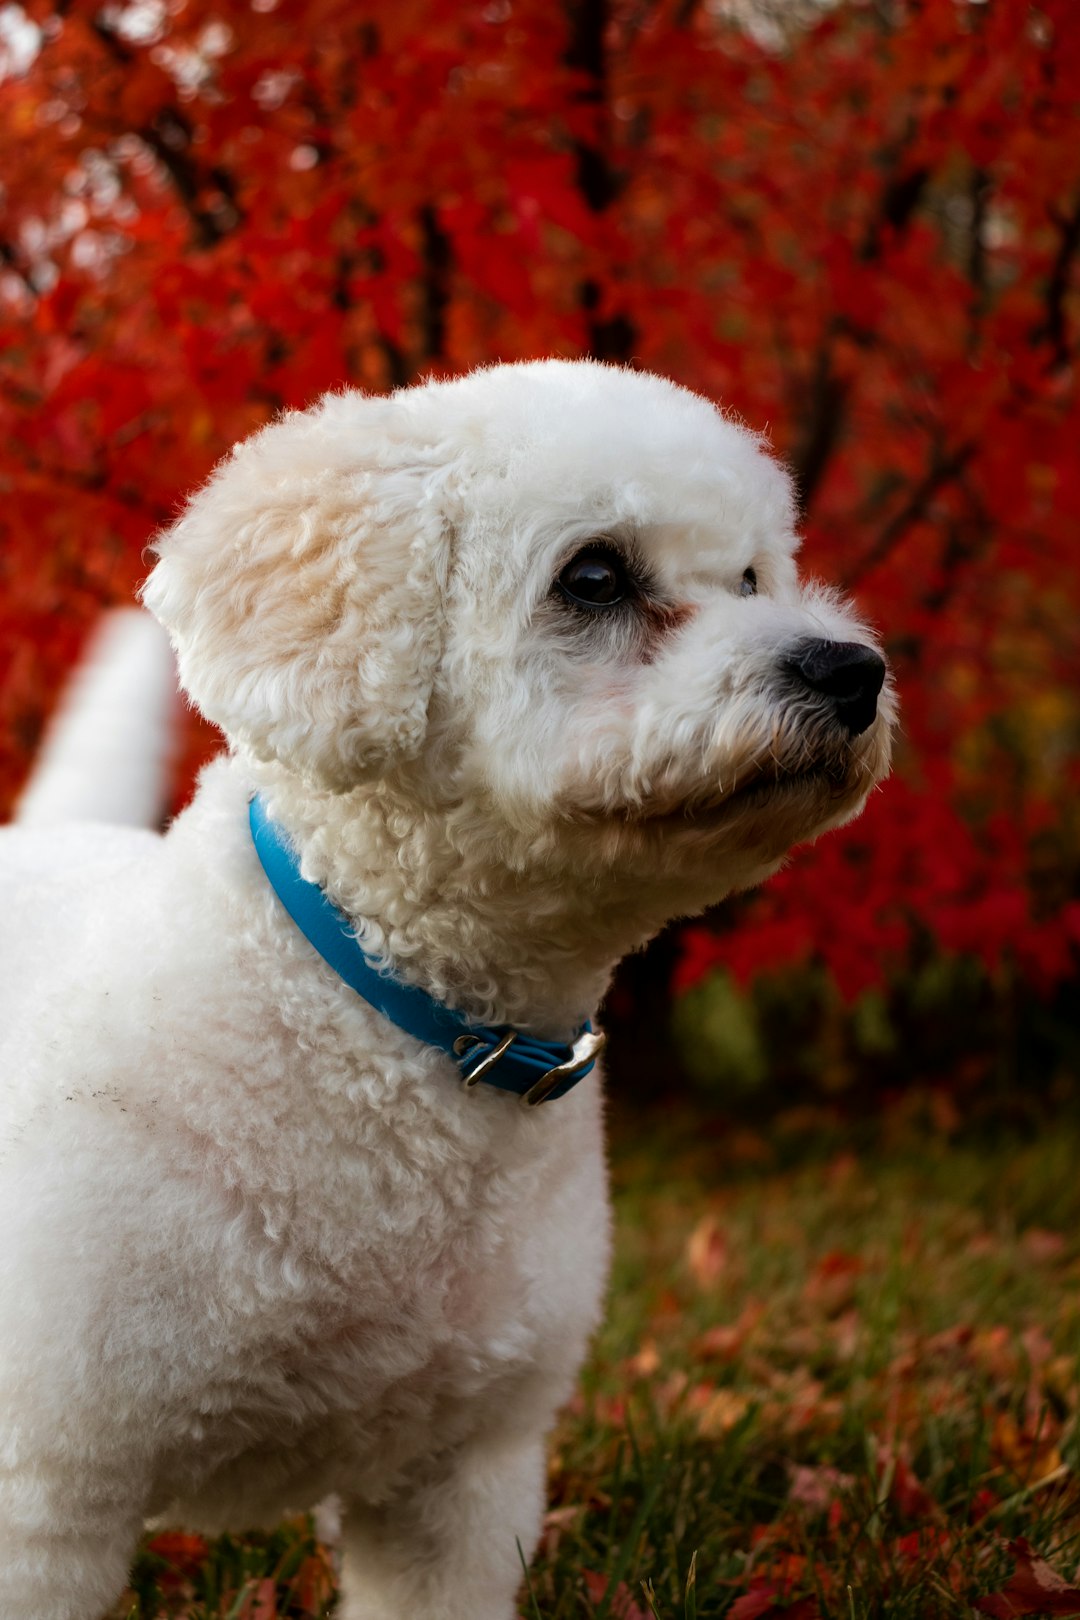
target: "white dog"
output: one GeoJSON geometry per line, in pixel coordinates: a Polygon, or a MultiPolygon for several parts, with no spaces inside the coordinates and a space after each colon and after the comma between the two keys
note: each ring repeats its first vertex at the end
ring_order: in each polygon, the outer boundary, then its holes
{"type": "Polygon", "coordinates": [[[0,1615],[5,1620],[95,1620],[117,1597],[147,1514],[210,1529],[267,1523],[337,1492],[344,1503],[344,1616],[349,1620],[507,1620],[541,1521],[545,1434],[571,1387],[601,1307],[609,1250],[599,1087],[587,1025],[618,961],[674,915],[692,913],[774,871],[790,846],[852,818],[887,767],[892,710],[883,661],[839,600],[797,581],[790,482],[756,438],[701,399],[658,378],[583,362],[495,367],[374,399],[346,391],[282,419],[235,449],[161,542],[144,598],[172,635],[185,689],[231,744],[164,839],[142,830],[17,828],[0,838],[0,1235],[0,1615]]]}

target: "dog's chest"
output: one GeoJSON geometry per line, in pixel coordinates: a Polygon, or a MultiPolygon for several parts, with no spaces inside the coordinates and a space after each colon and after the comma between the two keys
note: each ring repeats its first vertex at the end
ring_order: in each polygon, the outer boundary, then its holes
{"type": "Polygon", "coordinates": [[[184,1517],[210,1526],[270,1521],[284,1509],[309,1506],[330,1491],[376,1498],[421,1460],[451,1447],[504,1412],[509,1420],[531,1405],[552,1409],[569,1391],[600,1306],[607,1263],[608,1226],[599,1144],[585,1152],[581,1129],[575,1149],[516,1170],[477,1165],[470,1203],[462,1207],[462,1185],[439,1197],[431,1186],[409,1231],[394,1204],[382,1211],[391,1241],[380,1241],[378,1210],[369,1203],[356,1222],[352,1255],[331,1269],[316,1264],[301,1280],[301,1296],[268,1317],[236,1355],[227,1388],[219,1387],[215,1414],[195,1413],[163,1471],[157,1499],[184,1498],[184,1517]]]}
{"type": "Polygon", "coordinates": [[[221,1306],[231,1332],[206,1346],[213,1382],[182,1413],[159,1478],[158,1502],[179,1496],[193,1508],[183,1516],[209,1524],[265,1521],[284,1508],[308,1506],[328,1491],[375,1491],[419,1458],[453,1445],[503,1406],[509,1415],[542,1386],[549,1406],[567,1394],[599,1312],[607,1264],[608,1225],[598,1096],[584,1089],[552,1106],[546,1120],[529,1118],[506,1096],[468,1097],[437,1075],[438,1090],[400,1078],[377,1107],[374,1077],[361,1095],[345,1061],[340,1086],[332,1085],[325,1042],[310,1038],[306,1060],[289,1077],[288,1094],[305,1098],[303,1117],[271,1129],[265,1077],[276,1072],[271,1050],[263,1054],[261,1107],[247,1110],[243,1139],[237,1140],[236,1109],[224,1158],[198,1145],[203,1175],[247,1184],[242,1217],[229,1211],[234,1248],[222,1248],[212,1232],[226,1230],[207,1208],[211,1239],[224,1263],[221,1306]]]}

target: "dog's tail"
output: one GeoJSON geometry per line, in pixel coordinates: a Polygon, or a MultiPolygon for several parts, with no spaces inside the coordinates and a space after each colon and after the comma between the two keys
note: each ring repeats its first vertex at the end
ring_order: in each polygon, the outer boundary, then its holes
{"type": "Polygon", "coordinates": [[[158,826],[166,805],[179,708],[174,660],[164,632],[149,615],[138,609],[120,609],[107,614],[61,699],[16,810],[15,820],[22,825],[46,826],[78,820],[150,827],[158,826]]]}

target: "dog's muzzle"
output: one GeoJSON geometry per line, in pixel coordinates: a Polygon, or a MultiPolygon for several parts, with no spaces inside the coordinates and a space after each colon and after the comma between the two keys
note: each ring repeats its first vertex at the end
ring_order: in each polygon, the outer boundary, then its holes
{"type": "Polygon", "coordinates": [[[798,644],[783,661],[782,667],[799,686],[831,699],[838,723],[852,737],[860,735],[872,725],[877,713],[877,701],[885,680],[886,664],[879,654],[863,644],[810,639],[798,644]]]}

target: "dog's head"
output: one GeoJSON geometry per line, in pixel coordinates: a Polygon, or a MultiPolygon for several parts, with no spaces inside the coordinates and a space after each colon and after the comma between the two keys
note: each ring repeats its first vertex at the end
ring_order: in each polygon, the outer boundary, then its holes
{"type": "Polygon", "coordinates": [[[144,598],[173,634],[187,691],[237,746],[306,780],[315,791],[347,793],[376,778],[405,780],[430,804],[469,808],[488,830],[524,845],[548,843],[554,826],[605,864],[654,848],[667,865],[710,862],[716,891],[761,877],[793,843],[850,818],[887,768],[893,709],[885,669],[869,635],[832,593],[798,582],[791,484],[757,438],[702,399],[657,377],[589,363],[548,362],[489,369],[376,399],[343,392],[277,422],[234,450],[161,543],[144,598]]]}

